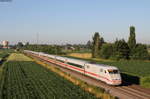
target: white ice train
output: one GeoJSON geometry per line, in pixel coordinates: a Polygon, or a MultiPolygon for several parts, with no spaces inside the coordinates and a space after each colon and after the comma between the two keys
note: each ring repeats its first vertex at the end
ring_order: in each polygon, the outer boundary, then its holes
{"type": "Polygon", "coordinates": [[[79,72],[85,75],[89,76],[98,80],[100,80],[110,85],[119,85],[123,82],[122,81],[121,77],[120,72],[117,67],[113,66],[106,65],[100,64],[91,63],[83,60],[76,59],[63,57],[54,55],[46,54],[42,52],[37,52],[26,50],[23,52],[27,53],[31,53],[32,55],[36,55],[36,56],[41,58],[47,61],[61,66],[72,70],[75,71],[79,72]]]}

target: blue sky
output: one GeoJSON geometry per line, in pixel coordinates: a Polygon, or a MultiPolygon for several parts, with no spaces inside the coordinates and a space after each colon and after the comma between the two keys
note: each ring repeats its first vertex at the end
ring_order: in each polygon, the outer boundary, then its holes
{"type": "Polygon", "coordinates": [[[116,38],[120,39],[123,38],[127,41],[129,34],[129,26],[134,25],[136,28],[136,34],[137,42],[144,43],[150,43],[150,0],[12,0],[12,2],[5,3],[0,1],[0,41],[9,40],[13,44],[19,41],[25,42],[29,41],[31,43],[36,43],[36,36],[38,32],[39,36],[39,43],[59,44],[72,43],[72,44],[77,43],[86,43],[89,39],[90,41],[94,32],[98,32],[104,37],[105,41],[109,42],[113,42],[116,38]]]}

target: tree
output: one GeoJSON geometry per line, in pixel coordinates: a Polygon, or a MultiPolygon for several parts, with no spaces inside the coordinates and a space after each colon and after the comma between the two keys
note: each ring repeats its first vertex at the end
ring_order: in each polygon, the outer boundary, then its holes
{"type": "Polygon", "coordinates": [[[99,44],[100,42],[99,47],[101,50],[102,45],[105,43],[103,37],[101,37],[100,40],[99,44]]]}
{"type": "Polygon", "coordinates": [[[135,28],[136,27],[132,26],[130,28],[130,35],[128,41],[128,45],[130,49],[130,50],[134,49],[136,45],[136,41],[135,28]]]}
{"type": "Polygon", "coordinates": [[[31,45],[29,43],[29,42],[26,42],[25,46],[31,45]]]}
{"type": "Polygon", "coordinates": [[[99,44],[100,40],[100,36],[98,32],[95,32],[93,39],[92,46],[92,57],[94,58],[99,57],[100,43],[99,44]]]}
{"type": "Polygon", "coordinates": [[[92,42],[89,40],[86,45],[87,48],[90,49],[92,48],[92,42]]]}
{"type": "Polygon", "coordinates": [[[18,49],[19,47],[19,49],[23,47],[23,43],[22,42],[18,42],[17,47],[18,49]]]}
{"type": "Polygon", "coordinates": [[[114,52],[113,50],[114,54],[113,52],[113,57],[117,59],[129,59],[129,52],[130,50],[128,45],[125,41],[124,39],[120,40],[115,41],[115,43],[113,47],[114,52]]]}
{"type": "Polygon", "coordinates": [[[106,59],[110,58],[112,56],[113,52],[113,45],[108,43],[104,44],[103,44],[100,51],[100,57],[106,59]]]}
{"type": "Polygon", "coordinates": [[[148,53],[147,46],[142,44],[137,44],[135,48],[134,47],[133,52],[131,58],[132,59],[140,59],[144,60],[149,59],[149,54],[148,53]]]}
{"type": "Polygon", "coordinates": [[[47,44],[43,45],[45,44],[41,45],[32,44],[28,45],[28,47],[24,47],[25,50],[30,50],[40,52],[44,52],[50,54],[58,54],[59,55],[64,54],[66,53],[62,52],[62,48],[60,46],[56,45],[45,45],[47,44]]]}

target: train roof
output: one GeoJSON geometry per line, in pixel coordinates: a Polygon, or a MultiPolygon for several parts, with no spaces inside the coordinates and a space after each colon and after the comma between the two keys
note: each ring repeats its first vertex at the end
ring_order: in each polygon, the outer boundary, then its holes
{"type": "Polygon", "coordinates": [[[64,57],[65,58],[69,60],[76,61],[84,63],[87,63],[88,61],[77,59],[64,57]]]}
{"type": "Polygon", "coordinates": [[[88,64],[95,66],[102,67],[106,69],[119,69],[117,67],[109,65],[102,64],[92,63],[89,62],[88,64]]]}
{"type": "Polygon", "coordinates": [[[71,58],[68,58],[64,57],[68,60],[71,60],[75,62],[78,62],[78,64],[88,64],[94,66],[102,67],[108,69],[119,69],[117,67],[103,64],[98,64],[96,63],[83,60],[71,58]]]}
{"type": "Polygon", "coordinates": [[[103,64],[99,64],[94,62],[91,62],[79,59],[69,58],[64,57],[69,60],[70,60],[70,59],[74,61],[74,62],[78,62],[83,64],[87,64],[91,65],[96,66],[107,68],[114,69],[119,69],[117,67],[110,65],[103,64]]]}
{"type": "Polygon", "coordinates": [[[83,65],[87,63],[87,61],[77,59],[64,57],[65,58],[66,58],[68,62],[75,63],[81,65],[83,65]]]}
{"type": "MultiPolygon", "coordinates": [[[[47,54],[45,55],[55,56],[57,58],[58,57],[59,58],[63,58],[67,59],[68,62],[78,63],[78,64],[82,65],[86,64],[94,66],[102,67],[106,69],[119,69],[117,67],[103,64],[98,64],[94,62],[91,62],[80,59],[70,58],[62,56],[53,55],[49,54],[47,54]]],[[[45,54],[46,53],[41,52],[43,53],[40,52],[41,54],[45,54]]],[[[34,51],[28,51],[31,52],[35,53],[34,51]]],[[[27,51],[29,50],[24,50],[27,51]]],[[[36,54],[37,53],[39,52],[36,52],[36,54]]]]}

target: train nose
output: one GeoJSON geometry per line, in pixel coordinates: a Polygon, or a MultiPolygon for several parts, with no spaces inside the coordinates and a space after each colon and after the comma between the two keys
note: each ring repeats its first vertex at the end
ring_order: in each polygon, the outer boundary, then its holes
{"type": "Polygon", "coordinates": [[[119,85],[123,82],[120,80],[112,80],[114,86],[115,85],[119,85]]]}
{"type": "Polygon", "coordinates": [[[116,74],[112,75],[111,76],[112,84],[115,85],[120,85],[122,82],[121,77],[118,75],[114,75],[116,74]]]}

